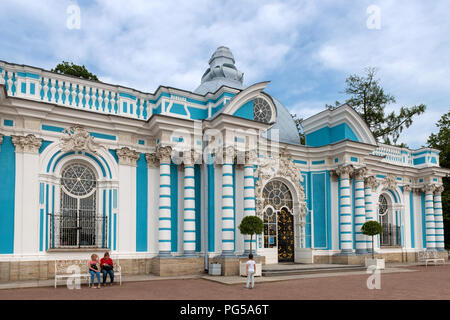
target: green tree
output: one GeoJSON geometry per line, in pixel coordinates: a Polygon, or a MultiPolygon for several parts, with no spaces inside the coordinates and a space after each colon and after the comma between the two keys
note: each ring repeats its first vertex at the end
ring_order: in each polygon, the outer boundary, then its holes
{"type": "Polygon", "coordinates": [[[55,68],[50,71],[55,72],[62,74],[69,75],[89,80],[99,81],[99,80],[96,75],[95,75],[88,71],[86,67],[84,65],[80,66],[73,63],[72,61],[69,65],[69,63],[65,61],[62,61],[64,62],[58,64],[55,68]]]}
{"type": "MultiPolygon", "coordinates": [[[[364,76],[356,75],[350,75],[346,80],[346,88],[344,92],[350,97],[345,102],[357,111],[373,133],[377,141],[388,144],[396,144],[401,132],[412,124],[414,116],[422,114],[426,108],[425,104],[416,105],[409,108],[402,106],[397,114],[395,111],[386,114],[385,108],[388,105],[396,102],[394,96],[385,92],[380,83],[379,79],[375,78],[376,72],[376,68],[366,68],[364,76]]],[[[329,109],[334,109],[342,104],[336,101],[334,105],[325,105],[329,109]]]]}
{"type": "Polygon", "coordinates": [[[361,228],[361,232],[365,235],[371,236],[372,238],[372,259],[374,259],[374,236],[381,233],[382,231],[382,227],[380,223],[376,221],[372,220],[373,221],[369,221],[365,222],[361,228]]]}
{"type": "Polygon", "coordinates": [[[301,129],[301,123],[303,122],[303,118],[298,118],[296,114],[291,114],[292,117],[296,125],[297,129],[300,139],[300,143],[304,145],[305,143],[305,136],[301,129]]]}
{"type": "MultiPolygon", "coordinates": [[[[440,151],[440,167],[450,168],[450,110],[440,118],[436,125],[440,130],[435,134],[434,133],[429,136],[427,143],[429,147],[441,150],[440,151]]],[[[444,190],[442,194],[443,219],[444,221],[444,230],[445,244],[446,248],[450,248],[450,177],[444,177],[443,182],[444,190]]]]}
{"type": "Polygon", "coordinates": [[[242,220],[239,226],[238,227],[242,235],[250,235],[250,255],[252,252],[252,239],[254,234],[260,234],[263,232],[264,226],[263,222],[259,217],[255,216],[247,216],[242,219],[242,220]]]}

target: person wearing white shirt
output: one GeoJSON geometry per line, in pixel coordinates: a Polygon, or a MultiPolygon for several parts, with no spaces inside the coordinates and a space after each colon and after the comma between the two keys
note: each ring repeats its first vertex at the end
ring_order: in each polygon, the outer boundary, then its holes
{"type": "Polygon", "coordinates": [[[249,289],[249,286],[251,280],[251,289],[255,288],[254,287],[254,277],[256,270],[256,263],[254,259],[253,261],[253,254],[249,254],[249,259],[246,264],[246,271],[247,279],[246,288],[249,289]]]}

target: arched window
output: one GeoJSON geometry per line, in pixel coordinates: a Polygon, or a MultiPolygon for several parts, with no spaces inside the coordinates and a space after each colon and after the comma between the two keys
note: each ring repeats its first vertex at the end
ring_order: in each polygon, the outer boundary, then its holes
{"type": "Polygon", "coordinates": [[[257,121],[265,123],[269,123],[272,117],[272,112],[271,108],[269,104],[265,99],[261,98],[256,98],[254,101],[254,120],[257,121]]]}
{"type": "Polygon", "coordinates": [[[401,236],[399,223],[400,223],[399,215],[399,211],[392,208],[391,200],[388,200],[388,197],[384,194],[380,194],[378,201],[378,214],[380,222],[382,226],[382,232],[380,238],[380,246],[399,246],[401,243],[400,236],[401,236]]]}
{"type": "Polygon", "coordinates": [[[76,163],[72,163],[63,168],[61,176],[60,205],[60,214],[55,217],[56,230],[55,231],[56,239],[53,239],[53,247],[104,247],[106,232],[105,233],[106,222],[104,217],[97,218],[97,179],[93,169],[81,162],[76,163]]]}
{"type": "Polygon", "coordinates": [[[292,195],[288,187],[284,183],[280,181],[274,180],[267,183],[263,190],[264,208],[268,205],[272,206],[277,210],[281,209],[281,207],[286,206],[290,210],[292,210],[293,203],[292,202],[292,195]]]}
{"type": "Polygon", "coordinates": [[[278,236],[280,232],[284,232],[284,228],[278,222],[281,210],[283,210],[283,216],[288,215],[292,217],[291,213],[293,205],[292,200],[292,195],[287,186],[282,181],[273,180],[266,184],[262,192],[265,209],[263,214],[264,228],[264,248],[278,248],[284,242],[293,240],[293,233],[292,226],[289,230],[289,236],[279,240],[278,236]]]}
{"type": "Polygon", "coordinates": [[[387,212],[388,208],[387,200],[385,196],[384,195],[380,195],[379,200],[379,214],[380,216],[384,216],[387,212]]]}

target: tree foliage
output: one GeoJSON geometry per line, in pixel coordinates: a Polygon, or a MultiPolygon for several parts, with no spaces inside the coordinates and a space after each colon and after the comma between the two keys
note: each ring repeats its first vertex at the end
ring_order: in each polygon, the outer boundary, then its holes
{"type": "MultiPolygon", "coordinates": [[[[402,106],[397,114],[394,110],[388,114],[385,109],[387,105],[397,102],[393,96],[385,92],[381,86],[379,79],[375,79],[376,73],[376,68],[367,68],[363,76],[354,74],[349,76],[346,80],[346,88],[344,92],[350,97],[345,102],[357,111],[373,133],[377,141],[388,144],[396,144],[400,135],[404,129],[409,127],[412,124],[414,116],[422,114],[426,108],[425,104],[416,105],[409,108],[402,106]]],[[[334,105],[325,105],[329,109],[334,109],[342,104],[336,101],[334,105]]]]}
{"type": "Polygon", "coordinates": [[[69,75],[89,80],[99,81],[99,80],[96,75],[95,75],[88,71],[86,67],[84,65],[80,66],[75,64],[72,61],[69,65],[69,62],[63,61],[64,62],[58,64],[55,68],[50,71],[55,72],[62,74],[69,75]]]}
{"type": "Polygon", "coordinates": [[[364,235],[373,236],[380,234],[382,231],[382,227],[380,223],[376,221],[372,220],[374,221],[369,221],[365,222],[361,228],[361,231],[364,235]]]}
{"type": "Polygon", "coordinates": [[[305,143],[305,136],[301,129],[301,123],[303,122],[303,118],[298,118],[296,114],[291,114],[292,117],[296,125],[297,129],[300,139],[300,143],[304,145],[305,143]]]}
{"type": "MultiPolygon", "coordinates": [[[[436,125],[439,129],[439,131],[430,135],[427,142],[428,146],[440,150],[440,167],[450,168],[450,110],[440,118],[436,125]]],[[[444,190],[442,194],[442,204],[443,212],[444,228],[445,244],[447,248],[450,248],[450,177],[444,177],[443,182],[444,190]]]]}
{"type": "Polygon", "coordinates": [[[372,220],[373,221],[368,221],[363,224],[361,228],[361,232],[365,235],[371,236],[372,240],[372,259],[374,259],[374,236],[381,233],[382,231],[382,226],[378,221],[372,220]]]}
{"type": "Polygon", "coordinates": [[[250,253],[252,253],[252,243],[253,235],[262,233],[264,229],[264,224],[262,220],[259,217],[255,216],[247,216],[242,219],[242,220],[239,226],[238,227],[242,235],[249,235],[251,236],[250,243],[250,253]]]}

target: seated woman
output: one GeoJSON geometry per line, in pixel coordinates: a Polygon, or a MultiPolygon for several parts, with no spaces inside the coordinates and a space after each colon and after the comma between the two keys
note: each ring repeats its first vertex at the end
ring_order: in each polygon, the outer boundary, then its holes
{"type": "Polygon", "coordinates": [[[98,285],[97,287],[99,290],[100,286],[100,273],[99,268],[100,270],[99,264],[98,257],[96,254],[92,254],[91,257],[91,261],[89,261],[89,272],[91,275],[91,282],[92,288],[95,288],[94,283],[94,278],[96,275],[98,285]]]}
{"type": "Polygon", "coordinates": [[[108,252],[105,252],[104,256],[105,257],[101,259],[100,262],[101,271],[103,275],[103,285],[106,286],[106,281],[108,273],[110,277],[110,282],[112,286],[114,282],[113,260],[110,257],[108,252]]]}

